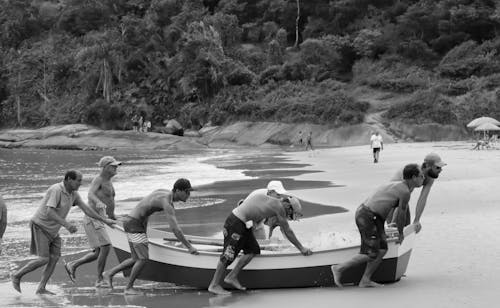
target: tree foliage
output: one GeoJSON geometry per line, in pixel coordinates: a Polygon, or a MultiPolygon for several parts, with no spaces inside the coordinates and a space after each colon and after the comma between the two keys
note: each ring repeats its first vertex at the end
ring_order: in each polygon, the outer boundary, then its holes
{"type": "MultiPolygon", "coordinates": [[[[247,115],[252,119],[277,119],[278,110],[305,114],[294,116],[296,120],[318,122],[327,121],[309,104],[304,102],[296,87],[316,93],[324,82],[347,81],[385,90],[411,94],[431,87],[441,95],[465,95],[481,91],[496,92],[495,80],[500,72],[500,3],[492,0],[334,0],[287,1],[283,0],[61,0],[2,0],[0,5],[0,120],[3,126],[40,126],[50,124],[86,122],[109,128],[122,128],[133,113],[139,112],[159,126],[164,119],[187,114],[184,124],[197,126],[210,119],[218,123],[231,120],[230,111],[242,118],[247,115]],[[267,100],[265,95],[257,96],[251,93],[275,93],[275,100],[267,100]],[[295,97],[283,95],[282,88],[287,88],[295,97]]],[[[347,111],[341,116],[337,109],[328,109],[326,101],[352,101],[338,93],[314,99],[333,123],[353,123],[362,118],[363,108],[347,111]]],[[[427,94],[425,100],[447,105],[427,94]]],[[[433,119],[433,121],[449,122],[454,120],[433,119]]]]}

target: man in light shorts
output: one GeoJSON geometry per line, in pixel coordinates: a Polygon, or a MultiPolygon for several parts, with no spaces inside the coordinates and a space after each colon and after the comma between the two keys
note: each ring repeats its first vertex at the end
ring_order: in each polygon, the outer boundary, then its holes
{"type": "Polygon", "coordinates": [[[61,255],[61,248],[62,242],[59,233],[61,226],[65,227],[71,234],[77,232],[77,227],[66,220],[69,210],[75,205],[81,208],[85,214],[108,225],[113,225],[115,221],[99,215],[96,211],[87,205],[81,198],[77,191],[82,182],[82,176],[81,172],[74,170],[67,171],[62,182],[52,185],[47,191],[38,210],[32,218],[30,223],[31,233],[31,243],[30,252],[39,257],[31,261],[12,275],[12,283],[15,290],[21,293],[20,283],[23,276],[45,265],[45,269],[42,274],[42,278],[36,292],[38,294],[42,294],[55,295],[46,289],[46,285],[52,274],[61,255]]]}
{"type": "Polygon", "coordinates": [[[252,260],[254,256],[260,254],[260,247],[256,239],[252,228],[253,224],[257,223],[267,218],[275,217],[276,221],[276,225],[279,225],[283,233],[292,244],[305,256],[311,255],[312,251],[301,244],[288,224],[288,220],[294,220],[302,214],[300,202],[286,191],[280,181],[270,181],[268,185],[267,189],[257,189],[250,193],[238,207],[234,208],[226,220],[223,228],[224,240],[224,248],[217,266],[216,271],[208,288],[209,292],[220,295],[225,295],[231,293],[222,287],[222,281],[230,285],[239,290],[247,290],[240,283],[238,279],[239,272],[252,260]],[[224,278],[224,273],[227,268],[236,258],[242,249],[244,254],[239,259],[233,270],[224,278]]]}
{"type": "Polygon", "coordinates": [[[174,202],[179,201],[185,202],[189,197],[192,190],[189,180],[180,178],[175,182],[172,190],[159,189],[154,191],[140,201],[138,205],[124,218],[123,226],[127,236],[131,252],[131,257],[125,260],[118,265],[103,274],[104,278],[113,289],[113,277],[119,272],[132,267],[128,283],[124,291],[125,294],[132,295],[139,295],[143,293],[134,289],[133,285],[149,258],[148,246],[147,227],[149,216],[156,212],[162,211],[166,214],[166,218],[173,233],[188,249],[191,254],[198,254],[198,252],[185,237],[178,225],[177,220],[175,215],[174,202]]]}
{"type": "MultiPolygon", "coordinates": [[[[81,258],[64,264],[66,270],[71,280],[75,282],[76,278],[75,273],[77,268],[82,265],[97,260],[97,279],[95,283],[95,287],[110,287],[102,277],[110,249],[110,240],[103,223],[90,217],[85,215],[83,221],[84,227],[90,247],[94,250],[81,258]]],[[[92,182],[88,194],[88,203],[97,213],[104,217],[108,217],[112,219],[116,219],[114,214],[115,202],[115,191],[110,179],[117,174],[117,169],[122,163],[110,156],[103,156],[97,164],[101,169],[100,173],[92,182]]]]}

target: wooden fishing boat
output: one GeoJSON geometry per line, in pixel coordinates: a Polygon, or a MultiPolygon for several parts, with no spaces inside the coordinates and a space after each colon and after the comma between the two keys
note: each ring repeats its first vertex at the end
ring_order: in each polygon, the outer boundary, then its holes
{"type": "MultiPolygon", "coordinates": [[[[272,249],[271,244],[267,244],[262,247],[262,254],[255,257],[240,274],[239,278],[241,283],[250,289],[269,288],[286,288],[328,286],[333,286],[333,278],[330,268],[331,264],[339,264],[349,259],[359,251],[359,246],[355,245],[334,249],[316,251],[310,256],[303,256],[297,250],[278,251],[272,249]]],[[[220,256],[221,246],[221,240],[192,236],[186,236],[190,241],[198,245],[200,255],[191,255],[184,246],[175,245],[172,233],[150,228],[148,232],[149,240],[149,259],[138,278],[151,281],[166,282],[198,288],[206,289],[212,278],[220,256]]],[[[388,251],[379,267],[372,277],[374,281],[384,283],[397,281],[405,274],[415,240],[415,228],[411,225],[405,228],[405,238],[402,244],[397,244],[394,237],[388,239],[388,251]]],[[[116,254],[120,262],[130,257],[130,248],[123,228],[116,226],[112,228],[107,226],[107,230],[116,254]]],[[[364,265],[343,272],[342,283],[358,283],[364,270],[364,265]]],[[[125,276],[129,275],[130,271],[124,271],[125,276]]],[[[227,270],[233,269],[235,262],[227,270]]]]}

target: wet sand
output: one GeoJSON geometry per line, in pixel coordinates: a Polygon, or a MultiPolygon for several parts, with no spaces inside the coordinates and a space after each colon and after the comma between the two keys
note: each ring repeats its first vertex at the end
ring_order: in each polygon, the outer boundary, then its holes
{"type": "MultiPolygon", "coordinates": [[[[344,213],[313,215],[291,224],[298,237],[305,242],[329,232],[355,232],[353,210],[380,184],[385,183],[400,168],[407,163],[420,163],[427,152],[434,151],[441,155],[447,165],[433,187],[422,220],[423,228],[418,237],[405,277],[398,282],[375,289],[361,289],[351,285],[343,289],[331,288],[319,288],[264,290],[255,290],[236,293],[230,296],[214,296],[203,290],[194,290],[170,285],[139,281],[138,286],[148,291],[146,296],[124,296],[121,292],[126,279],[118,276],[115,284],[120,287],[116,291],[102,290],[97,291],[92,287],[95,264],[86,265],[78,270],[78,285],[72,285],[67,278],[60,261],[48,287],[57,296],[35,296],[34,291],[41,271],[30,274],[22,282],[23,294],[19,295],[12,288],[9,281],[0,281],[0,296],[4,301],[2,307],[83,307],[94,306],[133,307],[259,307],[265,306],[288,307],[330,307],[334,306],[347,307],[486,307],[495,306],[500,272],[497,262],[500,256],[500,248],[496,243],[496,235],[500,229],[500,214],[498,186],[500,179],[500,150],[471,151],[473,144],[462,142],[391,144],[386,146],[380,157],[380,163],[374,165],[368,146],[327,149],[311,152],[286,153],[287,157],[300,164],[305,173],[290,175],[290,181],[284,184],[298,197],[311,203],[324,206],[337,206],[350,210],[344,213]],[[304,181],[315,181],[332,184],[313,187],[293,186],[304,181]]],[[[413,194],[410,206],[412,213],[419,193],[419,189],[413,194]]],[[[112,253],[107,267],[116,262],[116,257],[112,253]]],[[[242,190],[248,186],[240,185],[242,190]]]]}

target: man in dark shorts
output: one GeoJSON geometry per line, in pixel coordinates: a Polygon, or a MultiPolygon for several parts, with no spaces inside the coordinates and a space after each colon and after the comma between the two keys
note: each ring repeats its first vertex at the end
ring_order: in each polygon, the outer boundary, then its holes
{"type": "Polygon", "coordinates": [[[355,220],[361,236],[361,245],[359,253],[347,262],[340,264],[331,266],[333,276],[335,285],[339,287],[343,286],[341,280],[343,272],[348,268],[367,262],[366,269],[359,283],[359,287],[376,287],[381,285],[371,280],[372,275],[381,263],[383,257],[386,253],[388,248],[385,234],[384,223],[389,212],[395,207],[399,207],[398,227],[399,237],[398,242],[401,243],[404,238],[403,230],[405,217],[411,193],[415,187],[419,187],[423,185],[424,176],[420,168],[417,164],[410,164],[405,166],[403,173],[403,181],[390,183],[380,187],[366,200],[358,208],[355,215],[355,220]]]}
{"type": "Polygon", "coordinates": [[[38,210],[32,218],[30,222],[31,232],[31,243],[30,252],[38,256],[38,258],[31,261],[12,275],[12,283],[15,290],[21,293],[20,283],[23,276],[28,273],[33,271],[42,266],[46,265],[42,278],[36,292],[38,294],[55,294],[45,289],[46,285],[52,274],[61,255],[61,250],[62,242],[59,233],[61,226],[65,227],[70,233],[76,233],[77,227],[73,224],[68,222],[66,218],[72,206],[77,206],[81,208],[85,214],[99,221],[111,226],[115,221],[99,215],[94,209],[84,203],[77,191],[81,185],[82,179],[82,175],[79,171],[71,170],[66,172],[63,182],[52,185],[47,191],[38,210]]]}
{"type": "MultiPolygon", "coordinates": [[[[443,167],[448,164],[444,163],[439,155],[435,153],[430,153],[425,156],[424,161],[421,166],[422,171],[425,177],[421,191],[415,209],[415,217],[413,221],[417,234],[421,229],[420,219],[426,206],[428,196],[435,180],[439,177],[443,167]]],[[[387,218],[387,223],[391,226],[395,225],[397,215],[397,208],[390,212],[387,218]]],[[[394,181],[398,181],[402,180],[402,170],[399,170],[395,176],[390,180],[394,181]]],[[[409,209],[406,214],[405,226],[411,224],[411,217],[409,209]]]]}
{"type": "Polygon", "coordinates": [[[185,202],[189,198],[192,188],[189,180],[180,178],[175,182],[172,190],[159,189],[154,191],[140,201],[138,205],[123,219],[123,226],[127,236],[131,252],[131,257],[125,260],[115,267],[103,273],[103,277],[108,283],[111,288],[113,288],[113,278],[115,274],[131,267],[132,268],[128,283],[124,291],[125,294],[132,295],[139,295],[143,293],[132,288],[135,281],[149,258],[148,248],[147,225],[149,216],[158,211],[164,211],[168,223],[173,233],[188,249],[191,254],[198,254],[198,252],[185,237],[179,226],[175,215],[174,202],[179,201],[185,202]]]}
{"type": "Polygon", "coordinates": [[[222,288],[221,284],[225,270],[235,259],[240,251],[243,250],[244,255],[240,257],[233,270],[225,277],[224,282],[240,290],[247,289],[241,285],[237,278],[240,271],[252,260],[254,256],[260,254],[260,247],[254,235],[252,228],[253,224],[269,217],[276,217],[276,224],[279,225],[283,233],[291,243],[299,249],[303,255],[307,256],[313,254],[310,249],[303,247],[288,224],[288,220],[294,220],[301,215],[301,205],[297,198],[290,196],[280,181],[271,181],[268,185],[267,189],[258,189],[249,194],[242,204],[235,208],[225,221],[223,232],[224,236],[224,245],[223,252],[218,263],[216,271],[209,286],[208,291],[212,293],[222,295],[231,293],[222,288]]]}
{"type": "Polygon", "coordinates": [[[378,133],[380,132],[376,132],[371,136],[370,141],[370,145],[372,149],[373,153],[374,163],[378,163],[379,159],[379,154],[382,149],[383,151],[383,141],[382,136],[378,133]]]}

